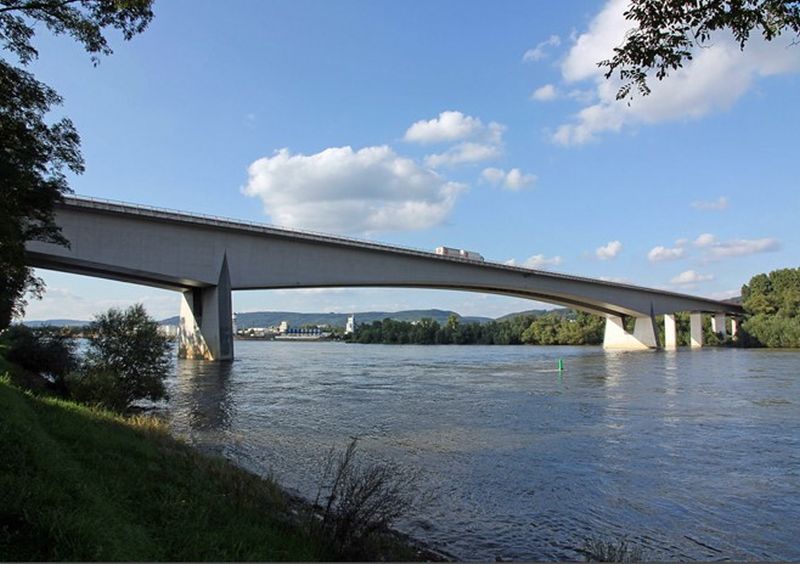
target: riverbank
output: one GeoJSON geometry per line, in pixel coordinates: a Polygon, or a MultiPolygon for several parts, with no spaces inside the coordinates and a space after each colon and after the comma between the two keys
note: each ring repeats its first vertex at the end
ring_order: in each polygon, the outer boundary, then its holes
{"type": "MultiPolygon", "coordinates": [[[[309,530],[307,506],[285,494],[277,484],[244,471],[222,459],[200,454],[169,435],[167,427],[150,417],[125,418],[70,402],[24,392],[10,382],[21,377],[20,372],[0,359],[0,410],[3,414],[0,441],[0,560],[189,560],[193,561],[332,560],[338,556],[322,537],[309,530]]],[[[419,560],[431,557],[395,537],[386,537],[374,547],[376,557],[394,560],[419,560]]]]}

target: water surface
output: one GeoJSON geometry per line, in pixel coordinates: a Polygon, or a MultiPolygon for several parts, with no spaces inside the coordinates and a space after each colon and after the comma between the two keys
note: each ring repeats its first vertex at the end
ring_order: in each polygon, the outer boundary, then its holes
{"type": "Polygon", "coordinates": [[[579,550],[587,539],[627,539],[653,559],[800,559],[800,352],[716,349],[693,351],[611,354],[594,347],[475,346],[397,346],[237,341],[235,362],[226,365],[180,360],[170,384],[169,416],[174,430],[199,447],[220,453],[258,474],[271,474],[287,487],[313,498],[322,461],[331,445],[344,447],[351,437],[361,437],[361,449],[368,460],[393,462],[420,472],[420,487],[437,497],[397,527],[463,559],[583,559],[579,550]],[[565,372],[554,371],[558,358],[564,358],[565,372]]]}

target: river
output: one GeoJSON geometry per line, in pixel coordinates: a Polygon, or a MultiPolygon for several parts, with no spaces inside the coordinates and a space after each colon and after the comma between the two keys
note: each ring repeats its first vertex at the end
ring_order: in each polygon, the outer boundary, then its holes
{"type": "Polygon", "coordinates": [[[649,559],[714,560],[721,559],[800,560],[800,352],[706,348],[700,351],[607,353],[596,347],[478,346],[399,346],[237,341],[235,362],[224,364],[179,360],[169,383],[168,415],[173,431],[203,450],[219,453],[253,472],[273,476],[288,488],[313,498],[322,462],[331,446],[342,448],[357,435],[364,460],[394,463],[419,473],[419,488],[434,497],[397,525],[399,529],[461,559],[583,559],[579,551],[589,539],[612,541],[625,538],[649,559]],[[564,373],[555,370],[559,357],[564,360],[564,373]]]}

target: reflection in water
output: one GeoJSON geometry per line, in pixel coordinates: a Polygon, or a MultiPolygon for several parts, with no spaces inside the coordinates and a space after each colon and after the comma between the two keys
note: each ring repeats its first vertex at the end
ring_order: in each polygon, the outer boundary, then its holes
{"type": "Polygon", "coordinates": [[[400,528],[462,558],[582,559],[578,550],[588,538],[629,540],[653,559],[800,559],[795,529],[800,519],[800,403],[799,354],[740,350],[716,350],[607,354],[594,347],[363,346],[328,343],[237,342],[238,360],[230,365],[179,360],[170,387],[169,415],[174,429],[200,447],[217,451],[252,471],[272,474],[291,489],[313,497],[322,459],[330,446],[344,446],[352,436],[359,436],[366,460],[389,460],[422,471],[422,488],[437,494],[436,503],[422,508],[400,528]],[[560,357],[564,359],[564,373],[554,370],[560,357]]]}
{"type": "Polygon", "coordinates": [[[233,405],[231,394],[231,377],[233,369],[233,362],[208,362],[200,360],[179,359],[176,363],[174,384],[170,392],[171,410],[179,410],[182,414],[182,421],[187,427],[180,430],[192,437],[209,431],[224,432],[230,429],[233,405]]]}

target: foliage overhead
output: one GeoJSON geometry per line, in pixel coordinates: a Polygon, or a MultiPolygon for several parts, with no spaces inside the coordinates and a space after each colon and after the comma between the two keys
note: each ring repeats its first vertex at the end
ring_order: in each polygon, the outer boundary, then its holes
{"type": "Polygon", "coordinates": [[[67,245],[54,222],[53,206],[68,189],[65,171],[83,172],[83,163],[79,150],[79,137],[70,120],[65,118],[52,124],[47,123],[46,116],[52,106],[60,103],[61,99],[55,91],[38,81],[29,73],[0,60],[0,196],[4,204],[0,215],[0,327],[6,327],[13,317],[21,314],[25,304],[23,298],[26,288],[40,294],[42,286],[25,264],[25,242],[34,240],[67,245]]]}
{"type": "Polygon", "coordinates": [[[108,28],[118,29],[126,40],[143,31],[153,18],[152,0],[0,0],[0,39],[3,49],[13,52],[25,66],[39,55],[31,42],[35,33],[34,24],[42,23],[56,35],[67,34],[80,43],[91,56],[94,63],[100,62],[97,55],[109,55],[113,53],[103,32],[108,28]]]}
{"type": "Polygon", "coordinates": [[[7,61],[6,53],[16,58],[16,64],[26,66],[38,57],[38,53],[32,42],[38,25],[42,24],[53,33],[69,35],[83,45],[96,65],[99,56],[112,53],[104,33],[109,28],[118,29],[126,40],[144,30],[152,18],[152,0],[0,0],[0,46],[4,54],[0,61],[0,199],[3,203],[0,213],[0,328],[6,328],[13,317],[21,316],[24,311],[26,292],[40,296],[44,286],[25,263],[25,242],[33,240],[66,245],[54,220],[54,206],[69,189],[66,173],[82,174],[84,165],[79,149],[80,137],[68,118],[57,120],[47,119],[51,110],[62,103],[61,97],[51,88],[39,81],[32,74],[7,61]]]}
{"type": "Polygon", "coordinates": [[[742,50],[753,33],[759,33],[766,41],[771,41],[786,31],[800,36],[800,3],[796,0],[632,0],[623,16],[638,26],[627,33],[622,46],[614,48],[614,55],[611,59],[600,62],[599,66],[608,68],[605,75],[608,79],[617,72],[623,83],[617,94],[617,99],[628,99],[635,87],[641,95],[647,95],[651,92],[647,84],[647,72],[653,70],[660,81],[693,57],[693,48],[707,45],[717,31],[726,30],[731,33],[742,50]]]}

